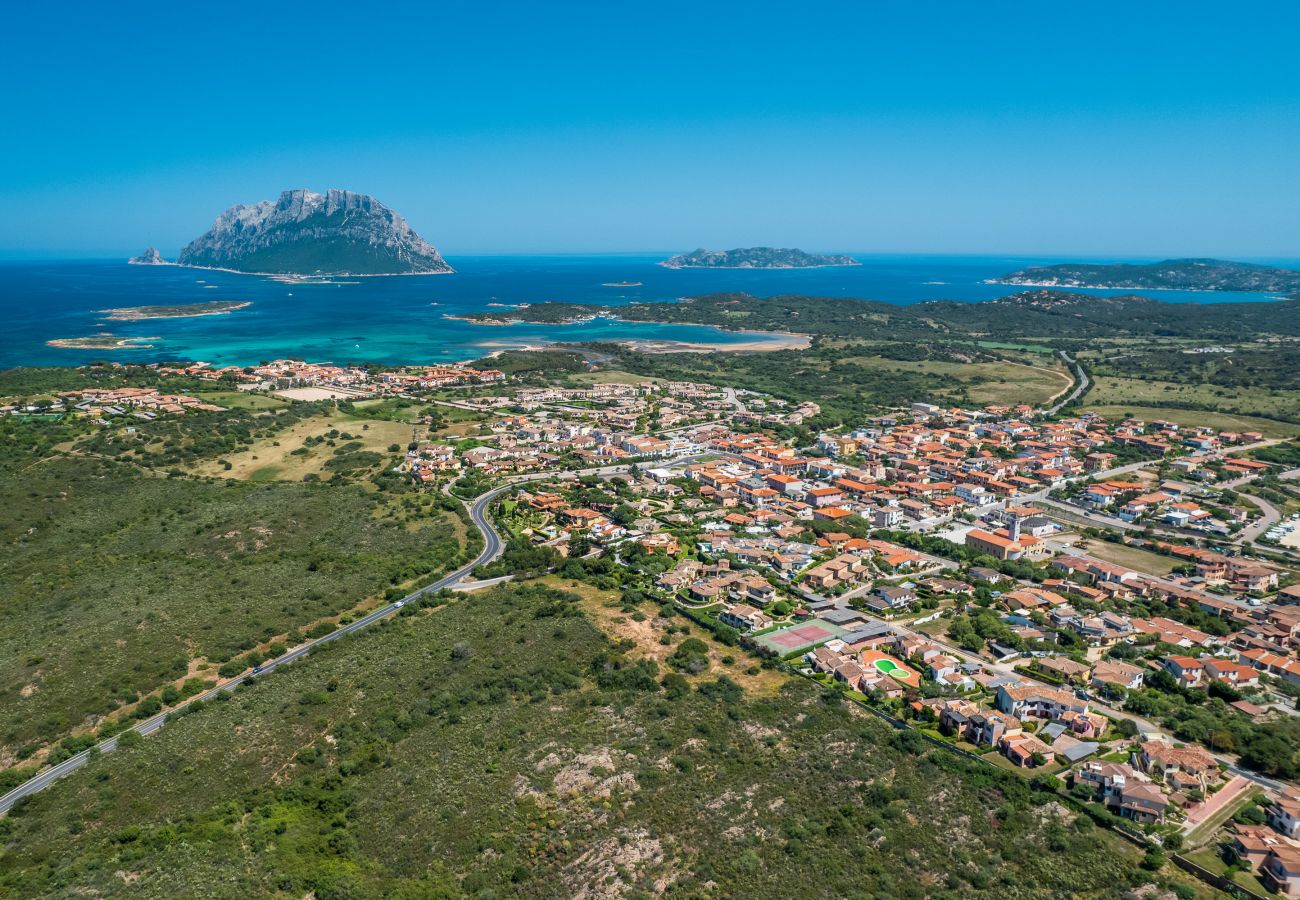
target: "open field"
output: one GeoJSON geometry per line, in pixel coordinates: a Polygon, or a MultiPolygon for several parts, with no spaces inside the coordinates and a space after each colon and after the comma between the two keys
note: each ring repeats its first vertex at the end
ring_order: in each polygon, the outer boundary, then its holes
{"type": "Polygon", "coordinates": [[[596,371],[575,373],[568,376],[568,380],[580,385],[601,384],[635,384],[645,382],[664,383],[667,379],[657,377],[645,376],[615,369],[602,369],[596,371]]]}
{"type": "Polygon", "coordinates": [[[1107,541],[1084,539],[1075,544],[1076,548],[1096,558],[1145,573],[1163,576],[1169,574],[1175,566],[1183,562],[1173,557],[1168,557],[1139,548],[1124,546],[1107,541]]]}
{"type": "MultiPolygon", "coordinates": [[[[1240,418],[1267,417],[1275,415],[1296,416],[1300,406],[1300,392],[1259,387],[1227,387],[1208,384],[1185,384],[1153,380],[1099,376],[1094,379],[1094,386],[1086,398],[1089,406],[1166,408],[1166,404],[1193,404],[1205,406],[1211,413],[1196,410],[1184,411],[1191,415],[1215,414],[1240,418]]],[[[1300,433],[1300,425],[1291,424],[1291,433],[1300,433]]],[[[1171,415],[1164,417],[1176,422],[1171,415]]]]}
{"type": "Polygon", "coordinates": [[[364,395],[359,392],[351,389],[314,386],[304,386],[284,389],[276,391],[275,395],[289,400],[300,401],[345,400],[364,395]]]}
{"type": "Polygon", "coordinates": [[[432,440],[451,440],[477,434],[480,427],[493,419],[493,415],[483,412],[474,411],[456,407],[439,405],[435,407],[443,426],[429,433],[428,437],[432,440]]]}
{"type": "Polygon", "coordinates": [[[1144,406],[1136,404],[1110,405],[1093,402],[1095,396],[1090,393],[1083,409],[1094,412],[1110,420],[1118,420],[1130,414],[1146,421],[1159,419],[1174,422],[1185,427],[1204,425],[1220,431],[1257,431],[1271,438],[1295,437],[1300,434],[1300,425],[1258,417],[1198,410],[1189,410],[1156,406],[1144,406]]]}
{"type": "Polygon", "coordinates": [[[227,391],[200,391],[193,394],[206,402],[232,409],[246,409],[255,410],[284,407],[288,404],[286,400],[267,394],[233,390],[227,391]]]}
{"type": "Polygon", "coordinates": [[[625,896],[858,896],[868,871],[872,893],[894,897],[1115,896],[1119,887],[1144,882],[1135,850],[1099,828],[1076,833],[1068,811],[1043,806],[1022,778],[904,738],[804,680],[792,680],[773,695],[753,700],[728,682],[704,681],[695,689],[670,694],[646,664],[634,664],[595,627],[572,597],[533,585],[509,585],[453,601],[430,613],[415,612],[335,645],[90,764],[27,803],[7,820],[0,893],[13,896],[100,895],[130,891],[141,896],[427,897],[442,896],[608,897],[625,896]]]}
{"type": "Polygon", "coordinates": [[[1016,350],[1038,354],[1055,354],[1056,352],[1052,347],[1048,346],[988,340],[979,340],[973,342],[978,346],[990,349],[997,349],[1016,350]]]}
{"type": "Polygon", "coordinates": [[[845,358],[844,362],[854,364],[872,370],[901,371],[952,377],[970,384],[968,391],[973,402],[980,404],[997,403],[1016,403],[1043,404],[1071,386],[1072,379],[1062,366],[1045,361],[1041,364],[1032,365],[1006,361],[967,363],[938,360],[897,360],[874,356],[845,358]]]}
{"type": "Polygon", "coordinates": [[[195,660],[219,663],[235,653],[358,604],[390,588],[446,569],[461,553],[454,529],[431,497],[415,508],[353,484],[314,485],[172,478],[143,473],[134,466],[86,457],[56,456],[0,479],[0,652],[0,765],[10,765],[23,749],[60,736],[172,680],[196,672],[195,660]]]}
{"type": "Polygon", "coordinates": [[[381,419],[364,419],[335,412],[304,419],[269,437],[259,439],[249,449],[223,456],[219,459],[202,459],[192,465],[190,470],[197,474],[215,475],[238,480],[266,481],[270,480],[299,481],[306,475],[328,476],[326,465],[334,456],[334,450],[342,444],[360,442],[362,451],[380,453],[387,458],[393,456],[387,449],[397,443],[403,452],[415,433],[415,427],[406,423],[381,419]],[[224,462],[229,462],[232,468],[226,469],[224,462]],[[331,431],[339,433],[332,437],[328,436],[331,431]]]}

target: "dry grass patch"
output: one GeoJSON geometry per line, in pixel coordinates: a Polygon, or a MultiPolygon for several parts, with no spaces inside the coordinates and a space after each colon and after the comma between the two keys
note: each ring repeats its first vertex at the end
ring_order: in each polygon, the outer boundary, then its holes
{"type": "Polygon", "coordinates": [[[1059,363],[1033,365],[1006,360],[971,363],[942,360],[920,360],[916,361],[896,360],[873,356],[848,358],[843,360],[871,370],[910,372],[921,374],[950,376],[969,383],[968,393],[974,403],[1025,403],[1041,405],[1056,397],[1073,384],[1073,379],[1059,363]]]}
{"type": "Polygon", "coordinates": [[[1127,567],[1143,573],[1164,576],[1169,574],[1182,561],[1173,557],[1168,557],[1139,548],[1120,545],[1108,541],[1083,539],[1076,544],[1077,548],[1089,555],[1110,563],[1127,567]]]}
{"type": "Polygon", "coordinates": [[[272,480],[298,481],[310,473],[326,478],[325,464],[333,457],[335,448],[324,442],[306,447],[306,442],[312,438],[322,438],[333,429],[353,435],[350,439],[335,438],[335,446],[354,441],[362,443],[361,450],[387,453],[389,445],[397,444],[404,449],[413,438],[413,426],[408,423],[380,420],[359,419],[336,414],[309,418],[294,424],[271,438],[259,440],[248,450],[215,459],[198,461],[191,469],[195,474],[212,475],[240,480],[268,481],[272,480]],[[229,462],[232,466],[228,471],[222,462],[229,462]]]}
{"type": "Polygon", "coordinates": [[[759,666],[758,660],[738,647],[728,647],[716,641],[710,633],[681,617],[663,618],[646,607],[640,610],[644,618],[638,621],[633,614],[624,612],[619,595],[612,591],[604,591],[585,583],[555,576],[538,579],[551,587],[578,595],[582,609],[601,630],[616,642],[626,640],[634,645],[633,655],[654,660],[662,671],[673,671],[666,661],[681,642],[689,637],[701,639],[708,647],[709,669],[698,674],[685,676],[694,683],[726,675],[737,683],[751,696],[774,696],[788,678],[777,670],[758,668],[757,674],[748,674],[747,669],[759,666]],[[670,636],[670,643],[664,645],[661,640],[670,625],[690,628],[686,633],[679,631],[670,636]],[[736,660],[729,666],[722,661],[727,655],[736,660]]]}

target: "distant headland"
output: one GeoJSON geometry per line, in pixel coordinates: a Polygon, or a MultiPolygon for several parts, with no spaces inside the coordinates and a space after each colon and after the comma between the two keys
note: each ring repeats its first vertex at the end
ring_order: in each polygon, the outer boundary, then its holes
{"type": "Polygon", "coordinates": [[[1256,292],[1300,292],[1300,271],[1267,266],[1208,258],[1168,259],[1151,264],[1098,264],[1074,263],[1030,267],[990,280],[985,283],[1041,287],[1063,287],[1113,289],[1256,292]]]}
{"type": "Polygon", "coordinates": [[[812,268],[839,266],[856,266],[861,264],[850,256],[810,254],[796,248],[755,247],[726,250],[714,250],[698,249],[690,253],[675,255],[661,262],[661,266],[671,269],[694,268],[736,268],[769,269],[812,268]]]}

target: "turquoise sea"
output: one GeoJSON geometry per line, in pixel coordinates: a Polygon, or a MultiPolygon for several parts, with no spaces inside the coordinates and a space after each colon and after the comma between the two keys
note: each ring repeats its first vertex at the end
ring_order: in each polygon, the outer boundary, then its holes
{"type": "MultiPolygon", "coordinates": [[[[0,262],[0,311],[6,328],[0,342],[0,365],[77,364],[104,358],[138,362],[182,359],[241,365],[284,356],[335,362],[422,363],[474,359],[500,348],[564,341],[629,339],[732,343],[748,340],[747,335],[701,326],[640,324],[606,319],[572,326],[481,326],[444,318],[469,312],[510,312],[509,305],[553,301],[599,304],[663,301],[716,291],[743,291],[762,296],[785,293],[873,299],[902,305],[936,299],[978,302],[1013,293],[1013,289],[981,282],[1021,267],[1060,260],[971,256],[860,256],[863,266],[801,270],[669,270],[655,264],[668,254],[639,255],[455,257],[448,260],[458,270],[452,275],[347,279],[335,284],[283,284],[263,277],[172,267],[129,266],[123,261],[0,262]],[[251,306],[227,315],[108,323],[99,311],[117,307],[189,303],[215,300],[251,301],[251,306]],[[154,349],[104,351],[51,348],[49,339],[83,337],[103,332],[123,336],[156,337],[154,349]],[[641,282],[637,287],[608,287],[614,282],[641,282]]],[[[1233,302],[1276,299],[1272,295],[1162,291],[1151,294],[1167,302],[1233,302]]]]}

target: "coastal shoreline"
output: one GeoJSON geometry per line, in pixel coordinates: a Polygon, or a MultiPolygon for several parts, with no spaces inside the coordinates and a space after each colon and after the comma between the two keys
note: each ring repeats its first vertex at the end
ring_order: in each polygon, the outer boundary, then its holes
{"type": "Polygon", "coordinates": [[[456,274],[456,269],[449,267],[447,271],[437,272],[377,273],[367,274],[344,272],[312,274],[273,272],[251,272],[220,267],[201,266],[168,261],[161,263],[133,263],[128,260],[128,264],[146,267],[173,267],[190,269],[200,271],[209,271],[261,277],[274,277],[297,280],[306,280],[318,278],[334,278],[338,277],[359,278],[406,277],[421,276],[446,275],[456,274]]]}
{"type": "MultiPolygon", "coordinates": [[[[812,336],[804,333],[736,328],[729,328],[715,324],[684,322],[662,323],[622,318],[607,311],[573,320],[558,322],[532,322],[526,319],[486,319],[444,314],[443,318],[487,327],[510,327],[520,325],[548,325],[569,326],[587,323],[599,318],[630,325],[667,324],[716,329],[721,332],[751,336],[751,340],[726,342],[722,341],[680,341],[668,339],[644,338],[614,339],[610,341],[640,352],[655,353],[691,352],[768,352],[777,350],[808,349],[812,344],[812,336]]],[[[549,341],[548,345],[567,341],[549,341]]]]}
{"type": "Polygon", "coordinates": [[[738,333],[755,336],[753,340],[731,342],[683,341],[633,338],[613,341],[631,350],[650,354],[728,352],[745,353],[808,349],[812,344],[812,336],[786,332],[744,331],[738,333]]]}
{"type": "Polygon", "coordinates": [[[147,350],[156,349],[154,344],[141,342],[162,340],[160,336],[140,337],[119,337],[107,334],[76,338],[51,339],[45,342],[47,346],[62,349],[93,350],[97,351],[132,350],[147,350]]]}
{"type": "MultiPolygon", "coordinates": [[[[1057,282],[1013,282],[994,279],[985,279],[981,284],[1023,288],[1036,288],[1066,290],[1117,290],[1138,292],[1157,291],[1165,291],[1185,293],[1228,294],[1254,293],[1272,295],[1278,293],[1271,291],[1241,291],[1206,288],[1162,287],[1144,287],[1117,285],[1084,285],[1064,284],[1057,282]]],[[[1280,300],[1289,299],[1284,295],[1278,295],[1273,299],[1280,300]]]]}
{"type": "MultiPolygon", "coordinates": [[[[604,342],[619,345],[631,351],[655,355],[678,353],[713,353],[718,352],[757,353],[808,349],[812,343],[812,336],[787,332],[757,331],[737,332],[749,336],[750,340],[729,342],[717,341],[686,341],[651,338],[624,338],[608,340],[604,342]]],[[[518,345],[496,347],[480,359],[493,359],[507,351],[537,351],[575,343],[570,340],[555,340],[538,343],[522,343],[518,345]]]]}

